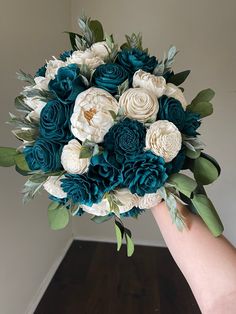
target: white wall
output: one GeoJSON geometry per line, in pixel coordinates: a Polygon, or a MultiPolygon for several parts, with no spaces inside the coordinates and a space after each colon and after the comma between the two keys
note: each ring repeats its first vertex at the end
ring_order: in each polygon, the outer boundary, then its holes
{"type": "MultiPolygon", "coordinates": [[[[235,0],[222,1],[218,0],[140,0],[121,1],[111,0],[88,1],[84,0],[72,0],[71,12],[74,30],[77,16],[84,10],[86,14],[103,22],[106,32],[114,34],[119,43],[124,42],[124,35],[128,33],[142,31],[145,46],[149,47],[152,54],[160,56],[171,44],[175,44],[180,51],[176,61],[175,71],[191,69],[192,73],[185,85],[186,89],[186,95],[189,101],[202,89],[212,87],[216,92],[214,103],[215,114],[205,119],[201,130],[202,138],[207,145],[207,152],[216,157],[222,166],[222,177],[208,189],[209,194],[217,207],[225,226],[225,235],[236,245],[236,230],[235,226],[236,218],[235,204],[236,160],[236,125],[235,121],[236,113],[236,88],[235,84],[236,62],[236,44],[235,37],[236,21],[235,16],[236,4],[235,0]]],[[[113,235],[113,228],[108,221],[104,226],[95,226],[84,217],[73,220],[73,232],[78,238],[91,237],[101,239],[111,239],[113,235]]],[[[132,223],[132,228],[136,242],[140,242],[157,244],[162,243],[162,239],[150,213],[140,218],[138,223],[132,223]]]]}
{"type": "MultiPolygon", "coordinates": [[[[59,232],[50,231],[47,220],[47,208],[48,202],[46,194],[26,206],[22,206],[21,192],[25,179],[15,173],[13,169],[6,169],[0,168],[1,179],[0,188],[0,314],[21,314],[26,313],[26,309],[32,302],[48,272],[61,255],[72,235],[71,227],[59,232]]],[[[67,37],[61,32],[69,28],[70,20],[69,4],[67,0],[48,0],[34,1],[30,0],[10,1],[1,0],[0,19],[0,102],[0,146],[17,146],[18,144],[10,134],[10,128],[4,123],[8,118],[8,112],[13,110],[14,97],[21,91],[21,85],[15,77],[15,72],[20,68],[32,73],[40,66],[44,64],[45,59],[67,47],[67,37]]]]}

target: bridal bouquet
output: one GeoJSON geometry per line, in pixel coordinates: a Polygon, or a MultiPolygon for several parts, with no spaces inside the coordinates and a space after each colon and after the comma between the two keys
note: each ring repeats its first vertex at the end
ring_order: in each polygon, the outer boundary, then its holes
{"type": "Polygon", "coordinates": [[[172,68],[177,51],[173,45],[162,60],[150,55],[147,49],[143,48],[141,34],[126,35],[126,42],[119,47],[112,36],[106,35],[100,22],[83,16],[79,20],[80,34],[68,32],[73,50],[63,52],[58,58],[54,57],[50,60],[32,76],[21,71],[17,74],[19,79],[27,83],[20,95],[15,100],[16,114],[10,114],[10,123],[13,127],[12,133],[22,142],[18,148],[0,147],[0,166],[15,166],[16,171],[27,178],[23,191],[23,201],[28,202],[44,189],[48,192],[51,202],[48,208],[49,223],[52,229],[61,229],[68,224],[70,216],[80,216],[85,213],[91,214],[93,222],[100,223],[114,218],[118,247],[119,251],[124,236],[126,241],[128,257],[132,255],[134,248],[130,231],[124,227],[122,219],[126,217],[135,217],[164,200],[168,206],[173,222],[181,230],[187,226],[187,221],[178,209],[177,203],[183,203],[195,214],[202,218],[214,236],[219,236],[224,229],[211,201],[207,196],[204,187],[216,180],[220,173],[220,168],[217,162],[203,151],[204,145],[199,139],[198,131],[203,118],[211,114],[213,110],[210,102],[215,95],[211,89],[202,90],[189,104],[185,98],[181,86],[191,71],[175,73],[172,68]],[[193,174],[192,178],[179,171],[189,169],[193,174]]]}

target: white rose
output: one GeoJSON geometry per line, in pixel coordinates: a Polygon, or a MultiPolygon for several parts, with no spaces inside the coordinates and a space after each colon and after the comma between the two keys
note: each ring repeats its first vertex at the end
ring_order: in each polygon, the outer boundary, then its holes
{"type": "Polygon", "coordinates": [[[169,83],[166,85],[166,89],[164,94],[169,97],[172,97],[178,100],[179,100],[182,105],[182,106],[185,110],[187,106],[188,105],[184,95],[180,88],[171,83],[169,83]]]}
{"type": "Polygon", "coordinates": [[[181,148],[182,143],[182,139],[181,134],[178,129],[173,123],[166,120],[158,120],[150,126],[151,127],[147,130],[146,139],[146,149],[150,149],[153,153],[159,156],[163,157],[166,162],[170,162],[178,153],[181,148]]]}
{"type": "Polygon", "coordinates": [[[131,193],[129,189],[125,188],[123,188],[121,189],[115,190],[114,193],[115,197],[123,204],[121,205],[119,205],[118,204],[120,213],[122,213],[126,212],[130,210],[135,206],[138,206],[139,200],[140,199],[138,195],[134,194],[131,193]]]}
{"type": "Polygon", "coordinates": [[[74,63],[79,65],[86,64],[90,69],[94,69],[98,67],[99,65],[104,64],[104,62],[101,58],[97,56],[89,49],[88,49],[84,51],[74,51],[71,56],[67,60],[67,64],[74,64],[74,63]]]}
{"type": "Polygon", "coordinates": [[[47,103],[41,100],[37,97],[26,97],[25,99],[24,97],[24,102],[32,109],[33,109],[27,116],[28,119],[39,120],[41,112],[44,107],[47,103]]]}
{"type": "Polygon", "coordinates": [[[135,72],[133,78],[133,88],[140,87],[150,91],[154,94],[159,98],[160,97],[164,94],[166,87],[166,81],[164,77],[160,76],[156,76],[142,70],[139,70],[135,72]]]}
{"type": "Polygon", "coordinates": [[[94,55],[98,57],[103,60],[107,58],[109,55],[110,50],[106,42],[104,41],[102,42],[97,42],[92,45],[91,48],[90,48],[94,55]]]}
{"type": "Polygon", "coordinates": [[[60,198],[66,198],[67,196],[67,194],[62,190],[61,185],[61,181],[59,181],[65,177],[63,176],[50,176],[44,184],[44,188],[47,192],[55,197],[60,198]]]}
{"type": "Polygon", "coordinates": [[[151,92],[143,88],[130,88],[122,94],[119,100],[119,105],[122,110],[123,110],[123,114],[128,117],[139,121],[144,122],[148,121],[150,119],[155,119],[156,116],[159,108],[159,104],[156,96],[151,92]]]}
{"type": "Polygon", "coordinates": [[[157,192],[155,193],[151,193],[145,194],[142,198],[141,196],[139,202],[138,207],[141,209],[149,209],[159,204],[162,200],[162,199],[161,195],[157,192]]]}
{"type": "Polygon", "coordinates": [[[49,80],[54,79],[55,79],[55,77],[59,69],[59,68],[67,66],[66,65],[66,63],[61,60],[59,60],[55,58],[47,62],[46,69],[45,77],[51,79],[49,80]]]}
{"type": "Polygon", "coordinates": [[[86,212],[93,215],[100,216],[105,216],[109,214],[110,213],[110,209],[109,202],[108,203],[107,199],[103,199],[100,203],[96,204],[94,204],[90,207],[86,205],[81,205],[81,208],[86,212]]]}
{"type": "Polygon", "coordinates": [[[65,170],[69,173],[74,174],[81,174],[87,171],[87,170],[89,163],[89,159],[87,158],[79,158],[81,150],[81,145],[76,139],[72,139],[68,144],[63,147],[63,149],[61,157],[61,162],[64,169],[65,170]]]}
{"type": "Polygon", "coordinates": [[[112,126],[115,123],[109,111],[114,111],[117,115],[118,111],[118,104],[115,98],[107,92],[105,90],[93,87],[92,87],[87,90],[83,92],[78,95],[75,101],[74,111],[71,118],[71,130],[75,137],[82,141],[87,139],[96,143],[99,143],[103,141],[104,136],[112,126]]]}

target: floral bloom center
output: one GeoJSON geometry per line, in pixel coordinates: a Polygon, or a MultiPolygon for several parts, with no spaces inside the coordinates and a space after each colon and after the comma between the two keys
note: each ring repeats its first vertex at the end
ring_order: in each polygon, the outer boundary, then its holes
{"type": "Polygon", "coordinates": [[[87,121],[90,122],[93,117],[96,113],[97,112],[95,108],[93,108],[89,109],[89,110],[84,112],[84,116],[87,121]]]}

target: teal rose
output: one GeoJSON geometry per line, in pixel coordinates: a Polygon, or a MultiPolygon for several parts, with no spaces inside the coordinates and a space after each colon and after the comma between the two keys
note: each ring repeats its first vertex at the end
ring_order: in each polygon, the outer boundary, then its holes
{"type": "Polygon", "coordinates": [[[159,111],[157,117],[158,120],[167,120],[171,122],[176,125],[176,126],[180,131],[184,128],[185,124],[185,112],[181,104],[177,99],[164,95],[158,99],[159,105],[159,111]]]}
{"type": "Polygon", "coordinates": [[[85,90],[87,88],[86,87],[82,78],[80,75],[80,71],[79,67],[75,64],[71,64],[67,66],[59,68],[57,74],[54,79],[49,82],[48,87],[49,89],[61,103],[65,104],[74,102],[78,94],[85,90]]]}
{"type": "Polygon", "coordinates": [[[133,194],[135,193],[140,196],[144,196],[147,193],[156,193],[157,190],[164,185],[168,177],[166,171],[165,162],[163,158],[159,156],[155,155],[150,151],[146,151],[146,152],[137,156],[132,159],[125,162],[123,170],[124,182],[124,186],[128,187],[133,194]]]}
{"type": "Polygon", "coordinates": [[[119,52],[117,58],[117,63],[121,65],[128,71],[132,77],[134,73],[135,72],[140,69],[147,72],[152,73],[158,62],[155,56],[150,57],[147,53],[143,51],[136,48],[131,48],[133,49],[125,49],[119,52]]]}
{"type": "Polygon", "coordinates": [[[168,175],[175,173],[177,173],[181,171],[184,167],[185,159],[186,161],[185,149],[183,146],[182,148],[174,159],[170,162],[166,163],[166,167],[168,175]]]}
{"type": "Polygon", "coordinates": [[[103,64],[97,67],[93,75],[92,80],[92,85],[105,90],[114,95],[118,93],[118,86],[122,84],[124,81],[128,79],[129,75],[127,71],[121,66],[118,64],[110,63],[108,64],[103,64]]]}
{"type": "Polygon", "coordinates": [[[24,156],[30,170],[34,171],[35,170],[39,170],[40,168],[40,167],[35,158],[33,152],[33,147],[31,146],[26,146],[23,151],[24,156]]]}
{"type": "Polygon", "coordinates": [[[50,100],[42,110],[40,116],[40,136],[48,140],[62,142],[67,142],[74,137],[73,136],[70,130],[70,118],[72,114],[73,110],[73,106],[70,104],[62,104],[57,100],[50,100]]]}
{"type": "Polygon", "coordinates": [[[194,137],[198,135],[199,134],[197,131],[197,130],[200,126],[201,125],[200,116],[198,113],[194,113],[186,111],[185,114],[185,123],[182,132],[183,133],[189,136],[193,136],[194,137]]]}
{"type": "Polygon", "coordinates": [[[71,199],[74,204],[79,204],[84,205],[91,206],[95,203],[99,203],[101,201],[104,194],[103,192],[96,183],[87,176],[87,174],[66,174],[64,179],[61,179],[61,186],[64,192],[66,192],[69,199],[71,199]]]}

